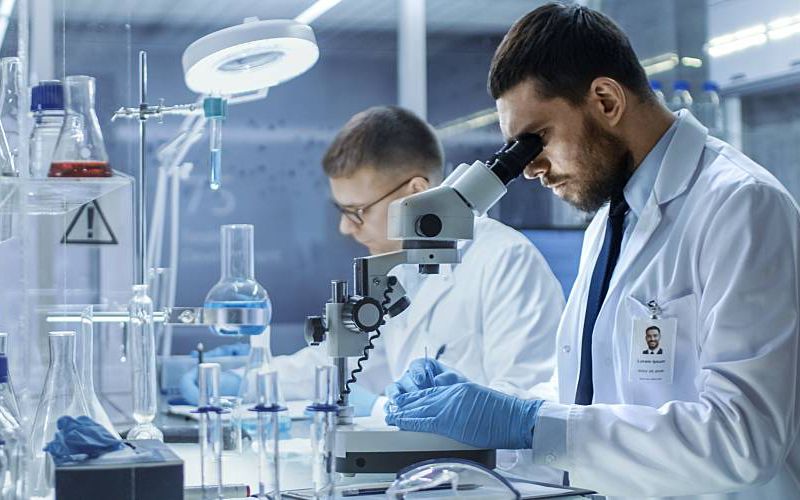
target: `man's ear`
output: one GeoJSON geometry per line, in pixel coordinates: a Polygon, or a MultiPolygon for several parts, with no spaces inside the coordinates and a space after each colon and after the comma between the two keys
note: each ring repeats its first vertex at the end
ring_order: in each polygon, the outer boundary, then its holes
{"type": "Polygon", "coordinates": [[[416,176],[409,181],[409,187],[412,193],[415,194],[420,192],[425,191],[430,188],[430,182],[425,178],[420,176],[416,176]]]}
{"type": "Polygon", "coordinates": [[[613,79],[605,77],[597,77],[590,85],[588,100],[595,115],[599,119],[605,122],[609,127],[613,127],[617,125],[621,119],[626,109],[627,103],[627,96],[622,86],[613,79]]]}

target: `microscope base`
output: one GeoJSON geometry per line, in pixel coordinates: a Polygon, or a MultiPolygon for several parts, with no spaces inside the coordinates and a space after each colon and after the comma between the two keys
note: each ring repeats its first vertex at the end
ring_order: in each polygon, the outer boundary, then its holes
{"type": "Polygon", "coordinates": [[[492,470],[496,465],[496,450],[478,449],[435,434],[404,431],[385,425],[381,419],[357,418],[356,423],[337,427],[336,446],[336,471],[344,474],[367,473],[395,473],[408,466],[423,460],[453,458],[472,460],[492,470]]]}

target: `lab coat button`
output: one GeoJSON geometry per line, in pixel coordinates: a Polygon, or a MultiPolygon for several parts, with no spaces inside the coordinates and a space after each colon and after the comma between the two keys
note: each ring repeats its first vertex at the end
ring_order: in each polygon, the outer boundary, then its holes
{"type": "Polygon", "coordinates": [[[554,462],[556,458],[555,455],[551,454],[547,454],[549,455],[546,455],[545,460],[546,464],[550,464],[554,462]]]}
{"type": "Polygon", "coordinates": [[[570,353],[571,349],[571,346],[569,345],[565,345],[562,347],[562,351],[565,353],[570,353]]]}

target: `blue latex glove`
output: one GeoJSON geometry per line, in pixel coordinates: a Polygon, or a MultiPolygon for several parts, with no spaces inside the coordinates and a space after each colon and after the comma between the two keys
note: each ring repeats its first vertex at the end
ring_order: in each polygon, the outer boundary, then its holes
{"type": "Polygon", "coordinates": [[[400,379],[394,383],[386,387],[385,394],[392,401],[397,395],[417,391],[434,387],[446,386],[470,381],[465,376],[453,369],[449,368],[433,358],[419,358],[414,360],[410,363],[408,368],[400,379]]]}
{"type": "Polygon", "coordinates": [[[350,385],[351,391],[349,398],[349,404],[354,407],[355,415],[357,417],[369,416],[371,414],[372,408],[376,401],[378,396],[365,389],[358,384],[350,385]]]}
{"type": "Polygon", "coordinates": [[[525,400],[504,394],[474,383],[459,383],[454,385],[439,387],[398,395],[394,398],[395,405],[386,416],[386,424],[398,426],[401,430],[436,433],[476,447],[488,449],[522,449],[531,447],[533,427],[542,400],[525,400]]]}
{"type": "MultiPolygon", "coordinates": [[[[204,357],[242,356],[247,356],[250,352],[250,343],[237,343],[235,344],[228,344],[217,347],[208,351],[204,351],[204,357]]],[[[193,358],[197,358],[199,354],[197,350],[193,350],[190,354],[193,358]]]]}
{"type": "Polygon", "coordinates": [[[60,464],[70,462],[83,461],[90,458],[96,458],[107,453],[121,449],[124,445],[122,441],[96,422],[87,416],[80,416],[76,418],[68,416],[62,416],[57,421],[57,431],[52,441],[47,444],[43,450],[51,454],[55,463],[60,464]]]}
{"type": "MultiPolygon", "coordinates": [[[[181,396],[191,405],[198,405],[199,391],[197,379],[198,373],[197,368],[193,368],[182,376],[179,384],[181,396]]],[[[220,378],[220,395],[227,396],[238,396],[241,382],[241,376],[230,370],[221,371],[220,378]]]]}

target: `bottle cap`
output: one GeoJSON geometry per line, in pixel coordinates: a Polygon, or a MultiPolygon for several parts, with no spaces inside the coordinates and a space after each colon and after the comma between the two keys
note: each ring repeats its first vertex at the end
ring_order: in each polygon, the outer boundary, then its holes
{"type": "Polygon", "coordinates": [[[652,90],[661,90],[663,89],[662,82],[658,80],[650,80],[650,86],[652,90]]]}
{"type": "Polygon", "coordinates": [[[64,97],[63,86],[61,82],[57,80],[46,80],[40,82],[39,85],[33,87],[31,93],[31,112],[50,110],[64,110],[64,97]]]}
{"type": "Polygon", "coordinates": [[[710,81],[705,81],[703,85],[703,90],[706,91],[710,91],[719,92],[719,87],[717,83],[709,80],[710,81]]]}
{"type": "Polygon", "coordinates": [[[690,83],[686,80],[676,80],[673,85],[673,89],[676,90],[690,90],[690,83]]]}
{"type": "Polygon", "coordinates": [[[8,358],[4,355],[0,355],[0,383],[4,383],[8,382],[9,375],[8,370],[8,358]]]}

